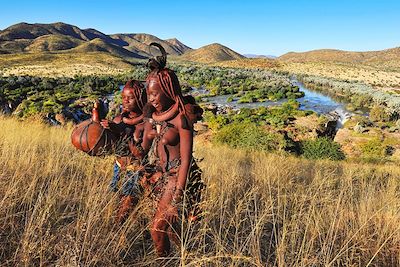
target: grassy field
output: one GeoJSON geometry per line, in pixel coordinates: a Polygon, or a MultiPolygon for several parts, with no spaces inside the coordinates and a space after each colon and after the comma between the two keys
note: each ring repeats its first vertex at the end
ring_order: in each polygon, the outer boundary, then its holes
{"type": "Polygon", "coordinates": [[[400,86],[400,72],[398,67],[388,67],[383,64],[379,65],[371,65],[354,63],[322,62],[285,62],[280,60],[262,59],[244,59],[240,60],[225,61],[214,64],[218,66],[240,68],[256,68],[267,69],[286,72],[292,74],[311,75],[350,81],[357,81],[377,87],[380,89],[391,91],[398,93],[400,86]]]}
{"type": "Polygon", "coordinates": [[[75,75],[90,75],[94,74],[105,75],[116,75],[127,71],[131,66],[128,62],[120,58],[101,52],[91,52],[87,53],[33,53],[11,54],[0,55],[0,75],[6,76],[13,75],[25,75],[49,77],[72,77],[75,75]]]}
{"type": "Polygon", "coordinates": [[[377,66],[362,64],[338,63],[330,62],[321,62],[317,63],[313,62],[307,62],[305,63],[282,63],[279,69],[296,74],[304,74],[313,75],[343,80],[356,81],[390,90],[399,89],[400,85],[400,72],[398,68],[385,68],[383,64],[381,66],[377,66]]]}
{"type": "Polygon", "coordinates": [[[203,170],[207,188],[204,198],[204,219],[193,225],[184,224],[180,248],[176,247],[171,258],[160,259],[156,257],[148,231],[148,202],[144,199],[138,207],[137,212],[122,226],[115,225],[114,217],[118,196],[108,191],[113,158],[93,158],[74,150],[69,139],[71,128],[49,127],[34,121],[19,122],[8,118],[0,118],[0,265],[13,266],[204,266],[400,266],[400,260],[400,179],[400,168],[392,165],[369,165],[346,162],[310,161],[278,154],[251,153],[211,145],[197,137],[195,153],[198,158],[203,158],[200,164],[203,170]]]}

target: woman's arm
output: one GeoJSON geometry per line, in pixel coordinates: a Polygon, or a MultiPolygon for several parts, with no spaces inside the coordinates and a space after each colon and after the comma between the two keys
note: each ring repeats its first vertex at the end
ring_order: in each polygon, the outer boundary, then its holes
{"type": "Polygon", "coordinates": [[[180,144],[180,148],[181,164],[179,170],[177,183],[176,187],[176,191],[174,197],[177,201],[180,196],[181,197],[186,184],[187,177],[189,172],[192,157],[193,141],[193,133],[191,129],[184,129],[181,127],[179,127],[180,144]]]}
{"type": "Polygon", "coordinates": [[[151,133],[152,131],[152,126],[150,122],[146,121],[144,122],[143,139],[143,140],[141,145],[145,153],[146,155],[151,148],[152,142],[154,138],[151,133]]]}
{"type": "Polygon", "coordinates": [[[145,154],[143,149],[142,147],[143,137],[142,139],[143,133],[144,122],[140,124],[135,126],[135,129],[133,135],[133,140],[129,140],[128,143],[129,149],[132,155],[137,159],[143,159],[146,154],[145,154]]]}

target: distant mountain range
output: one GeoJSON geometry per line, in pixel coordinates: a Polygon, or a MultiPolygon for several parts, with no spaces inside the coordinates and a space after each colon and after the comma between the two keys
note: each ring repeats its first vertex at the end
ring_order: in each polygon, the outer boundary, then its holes
{"type": "Polygon", "coordinates": [[[377,63],[400,62],[400,47],[396,47],[398,48],[394,48],[377,51],[357,52],[338,50],[328,49],[314,50],[300,53],[294,52],[287,53],[277,58],[278,60],[286,62],[298,62],[302,63],[307,62],[332,62],[355,63],[377,63]]]}
{"type": "Polygon", "coordinates": [[[216,62],[244,58],[242,55],[220,44],[213,44],[196,49],[191,48],[175,38],[164,40],[150,34],[138,33],[123,33],[107,35],[95,29],[81,29],[76,26],[60,22],[49,24],[36,24],[21,23],[8,27],[0,32],[0,54],[31,53],[61,52],[65,53],[83,52],[104,52],[122,58],[133,58],[142,59],[147,58],[159,53],[156,48],[148,46],[151,42],[157,42],[161,44],[169,55],[176,56],[185,55],[181,59],[202,62],[216,62]]]}
{"type": "Polygon", "coordinates": [[[75,26],[59,22],[51,24],[36,24],[20,23],[9,27],[4,30],[0,31],[0,53],[6,54],[11,53],[38,52],[54,52],[58,51],[69,52],[79,51],[80,52],[93,52],[97,51],[106,52],[119,57],[147,58],[157,50],[149,47],[150,42],[158,42],[165,48],[168,54],[173,55],[180,55],[191,49],[176,39],[162,40],[155,36],[148,34],[119,34],[107,35],[95,29],[81,29],[75,26]]]}
{"type": "Polygon", "coordinates": [[[101,52],[116,57],[125,59],[129,58],[144,59],[152,56],[158,53],[157,49],[148,45],[152,42],[157,42],[161,44],[169,55],[183,60],[204,63],[213,63],[236,60],[242,61],[238,65],[252,63],[248,60],[263,59],[270,59],[282,62],[335,62],[384,64],[388,66],[398,66],[400,61],[400,47],[378,51],[360,52],[353,52],[329,49],[324,49],[298,53],[291,52],[278,57],[266,55],[247,54],[242,55],[223,45],[215,43],[196,49],[191,48],[175,38],[163,40],[153,35],[142,33],[123,33],[107,35],[95,29],[81,29],[75,26],[59,22],[50,24],[36,24],[19,23],[0,31],[0,54],[33,53],[72,53],[101,52]]]}

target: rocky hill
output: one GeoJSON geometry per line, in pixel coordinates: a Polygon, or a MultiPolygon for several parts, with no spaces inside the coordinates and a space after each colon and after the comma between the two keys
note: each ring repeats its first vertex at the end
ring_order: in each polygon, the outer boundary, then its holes
{"type": "Polygon", "coordinates": [[[389,61],[400,61],[400,47],[396,47],[398,48],[394,48],[377,51],[358,52],[338,50],[329,49],[313,50],[311,51],[298,53],[294,52],[287,53],[279,57],[278,56],[278,60],[289,62],[335,62],[358,63],[381,63],[389,61]]]}
{"type": "Polygon", "coordinates": [[[71,52],[106,52],[111,54],[115,56],[123,57],[143,58],[141,59],[147,58],[144,56],[139,54],[125,49],[119,46],[105,42],[105,41],[99,38],[97,38],[87,42],[85,42],[78,46],[72,49],[71,52]]]}
{"type": "Polygon", "coordinates": [[[147,34],[135,34],[137,33],[107,35],[95,29],[81,29],[76,26],[58,22],[59,23],[46,24],[34,23],[36,24],[21,23],[13,25],[5,29],[0,31],[0,54],[9,54],[31,52],[39,53],[42,52],[56,52],[60,51],[67,52],[106,52],[116,56],[122,57],[145,58],[157,53],[156,49],[150,49],[149,44],[152,42],[158,42],[165,48],[168,54],[178,56],[191,49],[176,39],[163,40],[155,36],[147,34]]]}
{"type": "Polygon", "coordinates": [[[65,50],[73,48],[78,46],[85,42],[81,40],[76,38],[64,35],[52,34],[47,34],[49,35],[45,35],[35,38],[31,43],[30,41],[29,45],[24,48],[25,51],[34,52],[54,51],[65,50]]]}
{"type": "Polygon", "coordinates": [[[179,54],[184,54],[186,52],[190,50],[192,50],[193,49],[189,47],[184,44],[177,39],[175,38],[170,39],[164,40],[167,42],[171,44],[176,49],[181,53],[179,54]]]}
{"type": "Polygon", "coordinates": [[[186,52],[186,53],[180,57],[185,60],[203,63],[212,63],[224,61],[240,59],[245,58],[244,56],[234,51],[227,47],[217,43],[213,44],[207,45],[200,48],[186,52]]]}
{"type": "Polygon", "coordinates": [[[163,40],[155,36],[148,34],[140,33],[142,34],[116,34],[110,35],[114,40],[118,40],[122,43],[124,43],[123,48],[147,57],[159,53],[158,49],[149,46],[150,43],[155,42],[160,43],[164,48],[169,55],[177,56],[181,55],[188,50],[191,49],[179,41],[175,39],[178,42],[172,43],[167,40],[163,40]],[[182,48],[184,47],[189,49],[182,48]]]}

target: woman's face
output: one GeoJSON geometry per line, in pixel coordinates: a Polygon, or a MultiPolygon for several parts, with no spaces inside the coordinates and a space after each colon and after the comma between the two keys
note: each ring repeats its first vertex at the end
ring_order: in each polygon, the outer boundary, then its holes
{"type": "Polygon", "coordinates": [[[138,110],[138,106],[135,99],[133,89],[129,88],[124,88],[122,92],[122,105],[124,110],[129,111],[136,111],[138,110]]]}
{"type": "Polygon", "coordinates": [[[148,100],[156,110],[158,112],[160,112],[168,110],[174,103],[174,101],[173,101],[164,94],[158,82],[154,81],[155,80],[150,80],[147,88],[148,100]]]}

